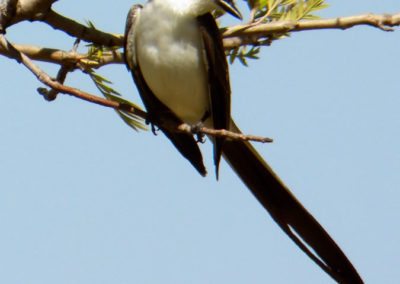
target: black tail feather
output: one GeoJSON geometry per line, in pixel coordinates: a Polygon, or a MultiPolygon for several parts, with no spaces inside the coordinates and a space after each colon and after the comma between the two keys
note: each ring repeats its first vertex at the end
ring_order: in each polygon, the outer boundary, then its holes
{"type": "MultiPolygon", "coordinates": [[[[363,283],[363,281],[349,260],[335,242],[310,213],[304,208],[256,151],[249,142],[239,141],[233,141],[227,139],[224,144],[223,151],[224,157],[244,183],[282,229],[310,258],[335,280],[339,283],[350,283],[352,284],[363,283]]],[[[233,132],[240,132],[232,120],[231,125],[233,132]]]]}

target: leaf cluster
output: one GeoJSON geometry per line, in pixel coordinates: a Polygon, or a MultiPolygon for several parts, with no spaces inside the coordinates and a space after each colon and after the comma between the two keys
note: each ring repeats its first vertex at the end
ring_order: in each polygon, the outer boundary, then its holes
{"type": "MultiPolygon", "coordinates": [[[[109,100],[115,101],[122,104],[130,106],[135,109],[141,109],[140,107],[133,103],[123,98],[120,93],[111,87],[112,82],[111,81],[95,72],[94,68],[88,68],[84,71],[87,72],[97,88],[101,92],[103,96],[109,100]]],[[[124,122],[135,130],[147,130],[143,118],[126,111],[120,110],[115,110],[124,122]]],[[[119,48],[110,48],[102,46],[90,45],[88,52],[88,58],[91,60],[99,61],[105,51],[106,52],[114,51],[119,48]]]]}
{"type": "MultiPolygon", "coordinates": [[[[322,0],[247,0],[248,6],[250,10],[250,24],[252,25],[275,22],[278,21],[297,21],[315,19],[320,18],[314,13],[329,6],[322,0]]],[[[237,58],[243,65],[247,66],[247,59],[257,59],[260,50],[259,46],[270,45],[275,40],[281,39],[289,36],[289,33],[285,32],[286,33],[276,33],[263,38],[258,39],[258,43],[255,45],[245,45],[229,50],[227,53],[230,63],[233,63],[237,58]]]]}

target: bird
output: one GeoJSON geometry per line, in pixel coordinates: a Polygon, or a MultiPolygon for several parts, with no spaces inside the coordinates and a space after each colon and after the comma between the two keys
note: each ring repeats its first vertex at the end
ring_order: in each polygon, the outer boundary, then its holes
{"type": "MultiPolygon", "coordinates": [[[[200,125],[219,130],[223,129],[238,133],[242,133],[231,117],[231,92],[228,66],[219,29],[212,13],[217,10],[223,11],[241,20],[241,14],[232,0],[150,0],[144,5],[134,4],[128,13],[125,29],[124,46],[124,54],[126,65],[132,76],[147,112],[147,122],[151,124],[154,133],[157,129],[165,134],[182,156],[186,158],[203,177],[207,174],[199,144],[203,140],[201,135],[177,131],[180,125],[187,124],[195,131],[200,125]]],[[[214,147],[213,155],[217,178],[221,156],[225,159],[238,176],[278,225],[305,254],[338,283],[363,283],[362,278],[341,249],[318,222],[295,197],[267,163],[248,141],[237,140],[221,137],[210,137],[214,147]]]]}

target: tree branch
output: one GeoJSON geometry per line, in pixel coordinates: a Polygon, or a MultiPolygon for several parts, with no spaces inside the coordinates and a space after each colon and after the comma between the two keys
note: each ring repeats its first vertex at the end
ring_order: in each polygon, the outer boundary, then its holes
{"type": "Polygon", "coordinates": [[[16,23],[27,20],[33,21],[42,19],[48,12],[51,8],[52,4],[58,0],[0,0],[0,31],[3,31],[9,26],[16,23]]]}
{"type": "MultiPolygon", "coordinates": [[[[123,63],[123,58],[120,52],[106,52],[94,61],[85,54],[79,54],[74,51],[69,52],[53,49],[22,45],[15,46],[8,42],[2,33],[0,36],[0,53],[23,64],[44,84],[50,87],[56,93],[68,94],[87,101],[117,110],[131,113],[145,119],[147,118],[147,113],[128,104],[101,98],[65,85],[53,79],[32,62],[30,57],[36,60],[54,63],[64,66],[74,64],[86,68],[96,68],[109,63],[123,63]]],[[[324,29],[346,29],[360,25],[366,25],[378,28],[384,31],[393,31],[392,27],[400,25],[400,13],[390,15],[379,15],[369,14],[329,19],[294,21],[279,21],[262,24],[250,24],[231,27],[223,32],[224,47],[228,50],[244,45],[258,45],[270,37],[291,32],[324,29]]],[[[35,0],[29,1],[19,0],[3,0],[0,4],[0,32],[11,23],[15,23],[22,20],[41,20],[56,29],[61,30],[73,37],[104,46],[122,46],[123,36],[106,33],[81,24],[50,10],[51,4],[57,0],[35,0]],[[26,4],[22,8],[17,5],[22,3],[26,4]],[[35,8],[34,3],[43,5],[35,8]]],[[[236,140],[267,142],[273,142],[268,138],[235,133],[225,130],[216,130],[203,127],[195,132],[220,137],[224,137],[236,140]]],[[[183,124],[175,130],[195,134],[192,129],[183,124]]]]}
{"type": "Polygon", "coordinates": [[[229,28],[223,32],[224,46],[227,49],[235,48],[245,44],[251,44],[258,45],[261,38],[262,39],[278,34],[284,34],[290,32],[296,32],[309,30],[332,29],[339,29],[344,30],[356,26],[365,25],[375,27],[385,31],[393,31],[393,27],[400,26],[400,12],[392,15],[386,14],[381,15],[373,14],[366,14],[354,16],[333,18],[329,19],[308,20],[296,21],[277,21],[258,25],[251,24],[234,26],[229,28]]]}
{"type": "MultiPolygon", "coordinates": [[[[108,64],[113,64],[117,63],[120,64],[124,62],[123,57],[121,53],[117,51],[113,52],[103,52],[103,54],[95,60],[90,59],[87,54],[83,54],[69,51],[65,51],[61,50],[28,45],[21,45],[13,44],[14,48],[28,56],[31,59],[38,61],[40,61],[62,65],[70,63],[71,64],[79,64],[84,68],[89,67],[94,68],[98,68],[108,64]]],[[[0,45],[0,54],[8,57],[14,59],[14,54],[0,45]]]]}
{"type": "Polygon", "coordinates": [[[28,56],[23,53],[19,52],[11,43],[7,41],[3,34],[0,34],[0,44],[5,51],[13,58],[26,67],[37,77],[39,81],[51,88],[55,89],[61,93],[71,95],[78,98],[100,105],[111,108],[118,109],[130,112],[143,118],[146,118],[146,113],[139,109],[135,109],[132,107],[124,104],[94,96],[90,94],[68,86],[63,85],[53,79],[30,60],[28,56]]]}
{"type": "MultiPolygon", "coordinates": [[[[227,50],[248,44],[259,44],[259,40],[269,36],[291,32],[296,32],[309,30],[330,29],[347,29],[355,26],[366,25],[378,28],[387,31],[393,31],[392,27],[400,26],[400,12],[392,15],[386,14],[381,15],[373,14],[366,14],[354,16],[333,18],[329,19],[308,20],[296,21],[279,21],[267,23],[240,25],[231,27],[224,31],[222,35],[225,49],[227,50]]],[[[65,32],[74,37],[80,38],[86,41],[106,46],[122,46],[123,40],[123,35],[115,35],[106,33],[95,29],[89,28],[83,25],[58,14],[51,10],[46,17],[42,20],[54,28],[65,32]]]]}
{"type": "Polygon", "coordinates": [[[179,126],[178,127],[178,131],[190,134],[205,134],[210,136],[217,137],[228,138],[232,140],[249,141],[264,143],[269,143],[273,142],[273,139],[266,137],[257,136],[253,135],[244,135],[246,134],[232,132],[224,129],[212,129],[205,127],[201,127],[197,129],[192,127],[189,125],[185,123],[184,123],[179,126]]]}
{"type": "MultiPolygon", "coordinates": [[[[127,112],[140,117],[146,120],[148,114],[140,109],[135,108],[131,105],[109,100],[96,96],[90,94],[68,86],[64,85],[53,79],[30,60],[30,58],[23,53],[19,51],[5,38],[3,34],[0,34],[0,45],[7,53],[10,57],[15,59],[29,69],[38,79],[41,82],[59,93],[68,94],[86,101],[118,110],[127,112]]],[[[268,142],[272,142],[272,139],[258,136],[240,134],[225,130],[216,130],[202,127],[194,132],[191,128],[183,127],[187,124],[183,124],[173,131],[184,132],[190,134],[203,133],[212,136],[229,138],[234,140],[253,141],[265,143],[268,142]]]]}
{"type": "Polygon", "coordinates": [[[110,47],[123,45],[123,35],[116,35],[108,33],[98,30],[94,28],[88,27],[73,20],[59,14],[52,10],[47,13],[47,16],[40,20],[49,25],[55,29],[63,31],[74,38],[78,38],[82,40],[96,44],[110,47]]]}
{"type": "MultiPolygon", "coordinates": [[[[264,40],[274,35],[308,30],[331,29],[347,29],[355,26],[366,25],[378,28],[385,31],[393,31],[392,27],[400,26],[400,13],[390,15],[383,15],[367,14],[355,16],[328,19],[293,21],[279,21],[256,25],[252,24],[235,26],[229,28],[222,33],[225,50],[228,50],[245,45],[256,45],[265,44],[260,40],[264,40]]],[[[15,45],[16,49],[22,52],[34,60],[44,61],[61,65],[67,62],[79,63],[85,68],[87,67],[98,68],[104,65],[118,63],[123,63],[123,55],[119,52],[105,52],[98,60],[90,60],[87,55],[75,53],[54,49],[24,45],[15,45]]],[[[60,15],[53,11],[49,11],[45,17],[40,20],[50,25],[55,29],[61,30],[76,38],[80,38],[86,41],[106,46],[121,46],[123,41],[123,35],[115,35],[106,33],[86,26],[60,15]]],[[[0,54],[10,57],[6,50],[0,46],[0,54]]]]}

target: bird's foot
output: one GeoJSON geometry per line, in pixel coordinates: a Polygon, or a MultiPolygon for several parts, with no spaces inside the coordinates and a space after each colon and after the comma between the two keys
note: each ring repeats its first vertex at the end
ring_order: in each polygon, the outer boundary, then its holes
{"type": "Polygon", "coordinates": [[[159,129],[155,124],[151,123],[150,122],[151,126],[151,130],[154,135],[155,135],[159,134],[157,133],[159,130],[159,129]]]}
{"type": "Polygon", "coordinates": [[[203,123],[201,122],[198,123],[190,126],[191,127],[191,131],[196,137],[196,141],[200,143],[205,143],[205,134],[201,132],[201,128],[203,127],[203,123]]]}

